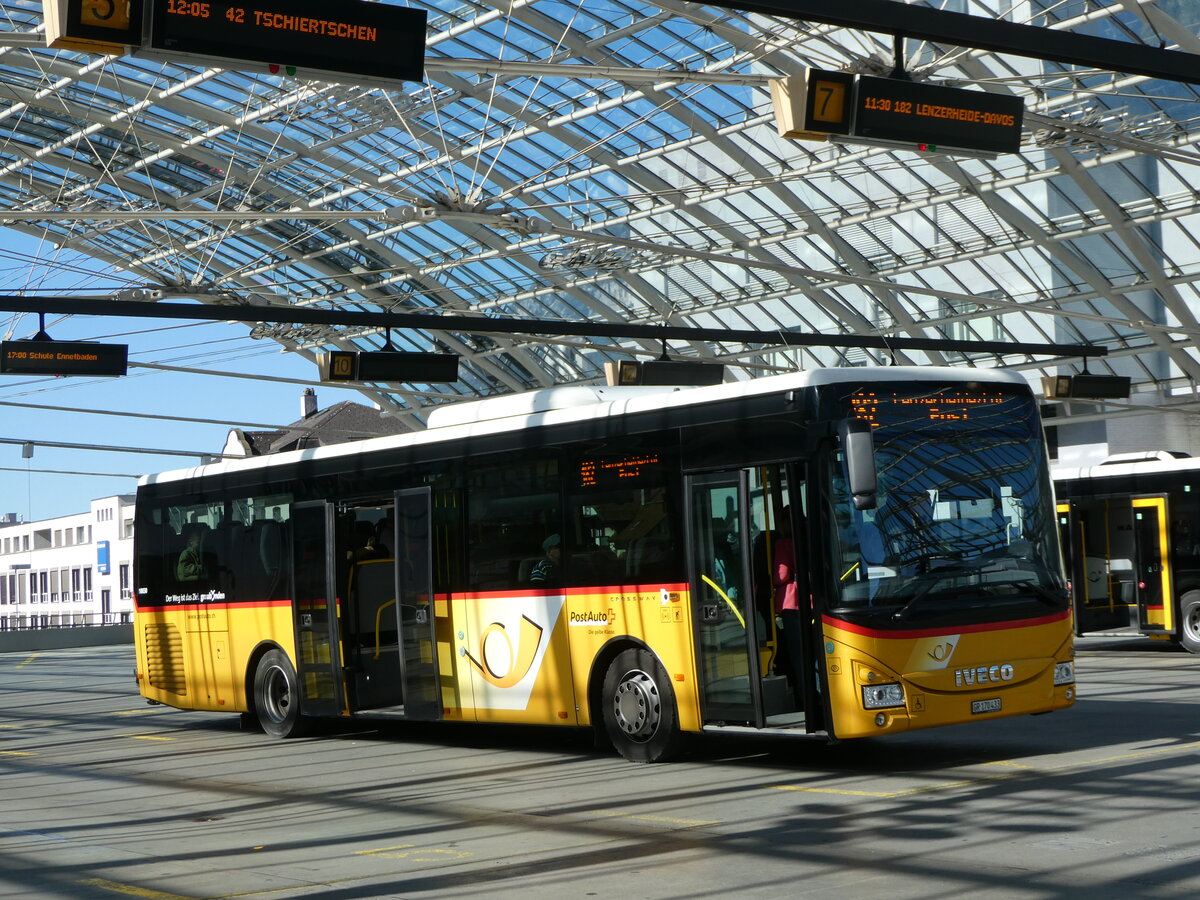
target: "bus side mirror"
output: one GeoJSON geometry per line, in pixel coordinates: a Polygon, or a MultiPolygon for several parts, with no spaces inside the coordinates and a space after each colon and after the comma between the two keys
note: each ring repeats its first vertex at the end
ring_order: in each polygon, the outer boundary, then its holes
{"type": "Polygon", "coordinates": [[[868,421],[861,419],[846,419],[839,424],[839,435],[846,464],[850,492],[856,510],[874,509],[877,505],[877,482],[872,430],[868,421]]]}

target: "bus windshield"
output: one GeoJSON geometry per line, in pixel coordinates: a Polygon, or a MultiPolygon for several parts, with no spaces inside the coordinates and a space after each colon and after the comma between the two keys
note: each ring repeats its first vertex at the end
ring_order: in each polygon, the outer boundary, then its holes
{"type": "Polygon", "coordinates": [[[866,420],[871,424],[878,484],[875,509],[857,510],[848,491],[845,461],[837,449],[829,471],[835,590],[830,605],[835,612],[858,611],[899,628],[913,622],[961,622],[1021,616],[1036,610],[1066,609],[1067,599],[1040,423],[1031,395],[998,385],[958,386],[919,391],[909,387],[875,385],[854,391],[844,398],[844,416],[866,420]]]}

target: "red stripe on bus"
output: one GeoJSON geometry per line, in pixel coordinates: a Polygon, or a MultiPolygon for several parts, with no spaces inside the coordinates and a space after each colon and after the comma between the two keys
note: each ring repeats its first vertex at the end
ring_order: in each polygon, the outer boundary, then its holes
{"type": "Polygon", "coordinates": [[[684,593],[690,589],[686,583],[673,584],[621,585],[605,585],[564,588],[530,588],[501,591],[469,592],[436,595],[436,599],[500,599],[539,596],[586,596],[600,593],[633,594],[659,593],[664,589],[671,593],[684,593]]]}
{"type": "Polygon", "coordinates": [[[1005,622],[991,622],[974,625],[950,626],[928,629],[888,630],[874,629],[846,622],[826,615],[821,616],[823,623],[828,626],[863,636],[885,639],[911,639],[942,636],[950,634],[960,634],[1010,630],[1039,626],[1062,621],[1070,615],[1070,609],[1046,616],[1005,622]]]}

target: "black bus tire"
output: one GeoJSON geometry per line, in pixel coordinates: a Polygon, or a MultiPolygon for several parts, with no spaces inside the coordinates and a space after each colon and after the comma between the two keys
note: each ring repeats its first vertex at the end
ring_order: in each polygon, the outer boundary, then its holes
{"type": "Polygon", "coordinates": [[[266,734],[280,738],[290,738],[302,736],[310,730],[311,720],[300,713],[300,688],[296,671],[285,653],[277,648],[264,654],[259,661],[254,678],[254,705],[258,720],[266,734]]]}
{"type": "Polygon", "coordinates": [[[1180,604],[1179,643],[1190,652],[1200,654],[1200,591],[1190,591],[1182,597],[1180,604]]]}
{"type": "Polygon", "coordinates": [[[673,690],[666,672],[655,656],[647,650],[636,648],[622,651],[611,663],[605,675],[602,693],[602,717],[606,733],[620,755],[634,762],[655,762],[666,761],[678,755],[682,742],[673,690]]]}

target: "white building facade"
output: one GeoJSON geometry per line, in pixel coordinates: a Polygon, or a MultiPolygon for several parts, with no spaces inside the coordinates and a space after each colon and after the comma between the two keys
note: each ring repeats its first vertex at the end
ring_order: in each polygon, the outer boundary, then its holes
{"type": "Polygon", "coordinates": [[[132,620],[133,599],[132,584],[134,495],[111,496],[91,501],[89,512],[30,522],[19,522],[14,514],[0,515],[0,630],[128,623],[132,620]]]}

